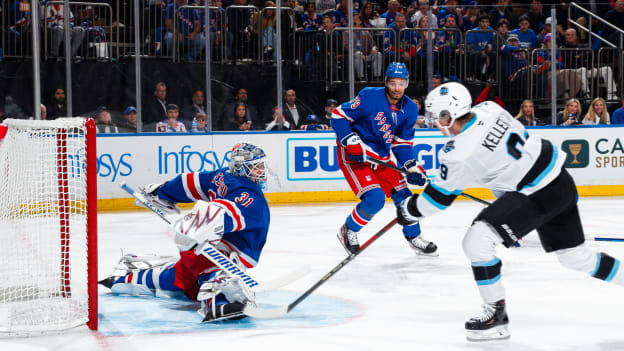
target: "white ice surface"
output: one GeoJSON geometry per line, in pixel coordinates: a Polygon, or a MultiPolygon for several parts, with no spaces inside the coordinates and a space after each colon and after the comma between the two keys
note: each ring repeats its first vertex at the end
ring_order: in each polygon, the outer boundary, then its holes
{"type": "MultiPolygon", "coordinates": [[[[466,341],[463,326],[465,320],[479,312],[481,303],[468,261],[461,250],[463,233],[483,206],[470,201],[457,201],[449,210],[422,223],[424,236],[438,244],[440,256],[436,258],[417,256],[408,247],[398,226],[387,233],[321,287],[313,295],[284,318],[271,321],[250,320],[220,326],[201,324],[193,304],[177,300],[112,297],[105,288],[100,288],[100,316],[103,331],[94,332],[81,328],[60,334],[22,338],[0,338],[0,350],[215,350],[489,350],[493,351],[574,350],[624,350],[624,289],[562,268],[554,256],[543,252],[535,232],[525,238],[522,247],[511,249],[499,248],[498,255],[503,261],[502,273],[507,295],[511,340],[475,343],[466,341]],[[126,319],[129,327],[113,321],[121,316],[126,319]],[[173,321],[175,315],[183,319],[173,321]]],[[[311,266],[312,272],[279,291],[258,295],[258,302],[273,305],[288,304],[347,256],[334,235],[354,204],[272,206],[270,235],[258,268],[248,271],[258,280],[276,278],[281,272],[303,264],[311,266]]],[[[108,213],[99,215],[99,278],[107,277],[121,252],[176,254],[171,234],[159,218],[148,212],[108,213]]],[[[624,198],[584,198],[579,201],[587,238],[607,236],[624,238],[623,218],[624,198]]],[[[388,204],[361,233],[361,243],[394,217],[393,205],[388,204]]],[[[624,259],[624,243],[588,241],[586,245],[624,259]]]]}

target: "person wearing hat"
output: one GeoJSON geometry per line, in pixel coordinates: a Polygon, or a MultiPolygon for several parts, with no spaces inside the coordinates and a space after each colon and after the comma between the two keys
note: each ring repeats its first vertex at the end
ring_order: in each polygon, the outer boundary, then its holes
{"type": "Polygon", "coordinates": [[[327,130],[329,129],[327,125],[319,123],[319,119],[317,115],[315,114],[309,114],[306,118],[306,124],[305,124],[301,126],[301,130],[313,131],[322,130],[327,130]]]}
{"type": "Polygon", "coordinates": [[[136,107],[132,106],[128,106],[125,110],[124,115],[125,123],[119,126],[119,131],[123,133],[135,133],[137,130],[137,111],[136,107]]]}
{"type": "Polygon", "coordinates": [[[157,123],[156,128],[156,132],[187,132],[187,130],[183,123],[178,121],[179,113],[179,107],[174,104],[168,104],[166,108],[167,119],[157,123]]]}
{"type": "Polygon", "coordinates": [[[508,77],[509,81],[513,81],[519,79],[519,73],[526,75],[526,70],[522,70],[527,64],[526,55],[526,51],[521,49],[519,45],[519,39],[517,34],[509,34],[508,36],[506,45],[503,45],[501,49],[502,59],[502,67],[504,74],[508,77]]]}
{"type": "Polygon", "coordinates": [[[326,100],[325,106],[324,111],[325,109],[325,114],[323,118],[321,118],[321,122],[326,124],[331,127],[331,118],[333,111],[338,105],[338,101],[332,98],[331,98],[326,100]]]}

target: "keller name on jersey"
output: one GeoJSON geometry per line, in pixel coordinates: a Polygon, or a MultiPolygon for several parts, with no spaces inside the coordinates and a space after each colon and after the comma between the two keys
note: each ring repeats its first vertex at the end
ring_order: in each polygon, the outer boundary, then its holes
{"type": "Polygon", "coordinates": [[[494,152],[496,147],[497,147],[503,137],[510,126],[507,122],[503,121],[501,118],[497,118],[494,124],[491,129],[486,135],[481,145],[488,149],[490,151],[494,152]]]}

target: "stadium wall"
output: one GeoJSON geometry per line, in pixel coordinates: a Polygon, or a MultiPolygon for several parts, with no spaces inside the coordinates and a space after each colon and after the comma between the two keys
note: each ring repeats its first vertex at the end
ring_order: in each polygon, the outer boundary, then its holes
{"type": "MultiPolygon", "coordinates": [[[[335,138],[332,131],[318,132],[295,132],[249,132],[245,133],[225,132],[210,134],[169,133],[165,134],[100,134],[97,139],[98,169],[98,210],[118,210],[134,208],[132,202],[117,184],[123,181],[134,187],[165,181],[179,174],[192,171],[208,171],[227,166],[229,151],[236,142],[247,141],[260,146],[266,151],[273,174],[266,197],[275,204],[296,203],[355,201],[355,197],[344,179],[336,161],[335,138]]],[[[529,128],[529,133],[546,137],[568,154],[566,166],[574,177],[581,196],[624,196],[624,127],[607,127],[595,126],[558,128],[552,127],[539,127],[529,128]]],[[[417,159],[422,163],[432,178],[439,168],[437,153],[447,140],[436,129],[417,130],[414,146],[417,159]]],[[[468,188],[467,193],[485,199],[493,199],[489,190],[481,188],[468,188]]]]}

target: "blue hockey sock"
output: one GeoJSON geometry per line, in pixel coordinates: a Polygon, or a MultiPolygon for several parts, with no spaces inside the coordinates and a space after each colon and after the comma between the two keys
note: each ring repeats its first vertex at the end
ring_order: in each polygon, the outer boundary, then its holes
{"type": "MultiPolygon", "coordinates": [[[[411,239],[420,235],[421,231],[420,225],[421,224],[417,223],[412,225],[407,226],[403,226],[403,233],[406,238],[411,239]]],[[[405,188],[391,195],[391,197],[396,207],[404,200],[412,196],[411,191],[407,188],[405,188]]]]}
{"type": "Polygon", "coordinates": [[[346,223],[349,229],[356,232],[360,231],[374,216],[377,213],[383,208],[385,201],[385,195],[380,188],[376,188],[364,193],[361,197],[361,201],[354,209],[348,217],[346,223]]]}

